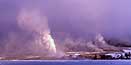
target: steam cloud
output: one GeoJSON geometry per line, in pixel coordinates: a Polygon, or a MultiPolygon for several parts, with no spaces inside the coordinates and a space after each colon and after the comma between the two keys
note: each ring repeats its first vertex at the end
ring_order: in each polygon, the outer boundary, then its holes
{"type": "Polygon", "coordinates": [[[19,27],[23,30],[24,35],[22,36],[21,34],[20,36],[14,33],[9,33],[9,37],[7,41],[7,43],[5,47],[5,54],[3,54],[8,56],[11,55],[43,55],[41,56],[46,55],[50,56],[51,55],[55,55],[56,53],[56,48],[54,40],[52,37],[50,33],[50,30],[48,26],[48,22],[46,16],[42,16],[39,9],[28,9],[24,8],[22,9],[21,9],[17,18],[17,22],[19,27]],[[25,34],[26,33],[28,34],[25,34]]]}
{"type": "Polygon", "coordinates": [[[18,17],[18,22],[19,26],[25,30],[26,30],[32,33],[36,33],[35,37],[36,36],[34,43],[32,41],[32,46],[33,44],[35,48],[36,48],[38,49],[33,49],[37,51],[41,50],[41,52],[45,52],[43,50],[43,48],[50,52],[51,53],[55,54],[56,53],[56,49],[55,45],[54,40],[51,35],[50,32],[50,28],[49,30],[48,25],[47,18],[46,17],[41,15],[40,11],[37,9],[32,9],[34,10],[30,9],[32,10],[22,9],[22,11],[21,11],[19,16],[18,17]]]}

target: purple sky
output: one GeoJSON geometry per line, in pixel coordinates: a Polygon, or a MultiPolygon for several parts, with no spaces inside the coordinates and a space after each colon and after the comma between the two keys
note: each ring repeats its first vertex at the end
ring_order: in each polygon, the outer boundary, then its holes
{"type": "Polygon", "coordinates": [[[53,33],[58,32],[63,32],[71,34],[75,36],[79,36],[88,37],[89,35],[93,35],[97,33],[101,33],[108,37],[123,37],[121,38],[129,37],[130,33],[131,33],[130,29],[131,29],[131,7],[131,0],[0,0],[0,33],[1,37],[3,37],[7,35],[8,33],[12,32],[16,32],[20,31],[20,30],[16,23],[16,18],[20,9],[23,7],[38,8],[40,8],[43,12],[48,18],[50,28],[53,33]]]}

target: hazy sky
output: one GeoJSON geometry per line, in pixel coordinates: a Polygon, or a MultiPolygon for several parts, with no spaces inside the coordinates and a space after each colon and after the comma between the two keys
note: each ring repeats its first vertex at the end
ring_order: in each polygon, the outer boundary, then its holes
{"type": "Polygon", "coordinates": [[[11,32],[14,32],[21,31],[16,23],[16,18],[21,8],[29,7],[30,8],[40,8],[44,15],[47,16],[48,20],[49,26],[52,32],[63,32],[71,34],[75,36],[82,36],[87,37],[90,35],[96,34],[97,33],[101,33],[108,37],[126,37],[130,35],[131,37],[131,30],[130,32],[131,26],[130,27],[131,21],[131,0],[0,0],[0,36],[3,37],[7,35],[7,34],[11,32]]]}

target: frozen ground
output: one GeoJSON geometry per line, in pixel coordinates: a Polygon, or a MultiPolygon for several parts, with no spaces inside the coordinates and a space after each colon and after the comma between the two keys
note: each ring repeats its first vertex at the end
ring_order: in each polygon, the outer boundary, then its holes
{"type": "Polygon", "coordinates": [[[131,65],[131,60],[27,60],[29,61],[25,60],[13,60],[9,61],[5,60],[7,61],[0,61],[0,65],[131,65]]]}

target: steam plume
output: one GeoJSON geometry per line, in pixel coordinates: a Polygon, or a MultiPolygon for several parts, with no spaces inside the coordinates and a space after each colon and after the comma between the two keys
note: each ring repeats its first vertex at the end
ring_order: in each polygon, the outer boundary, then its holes
{"type": "Polygon", "coordinates": [[[22,9],[19,14],[18,17],[18,24],[20,28],[27,31],[31,34],[34,33],[34,40],[31,45],[32,49],[33,50],[35,50],[33,51],[37,53],[44,52],[45,52],[45,50],[50,53],[54,53],[52,54],[56,53],[56,49],[54,41],[50,33],[50,29],[48,27],[47,19],[46,17],[41,15],[40,11],[37,9],[32,9],[30,10],[26,9],[22,9]]]}

